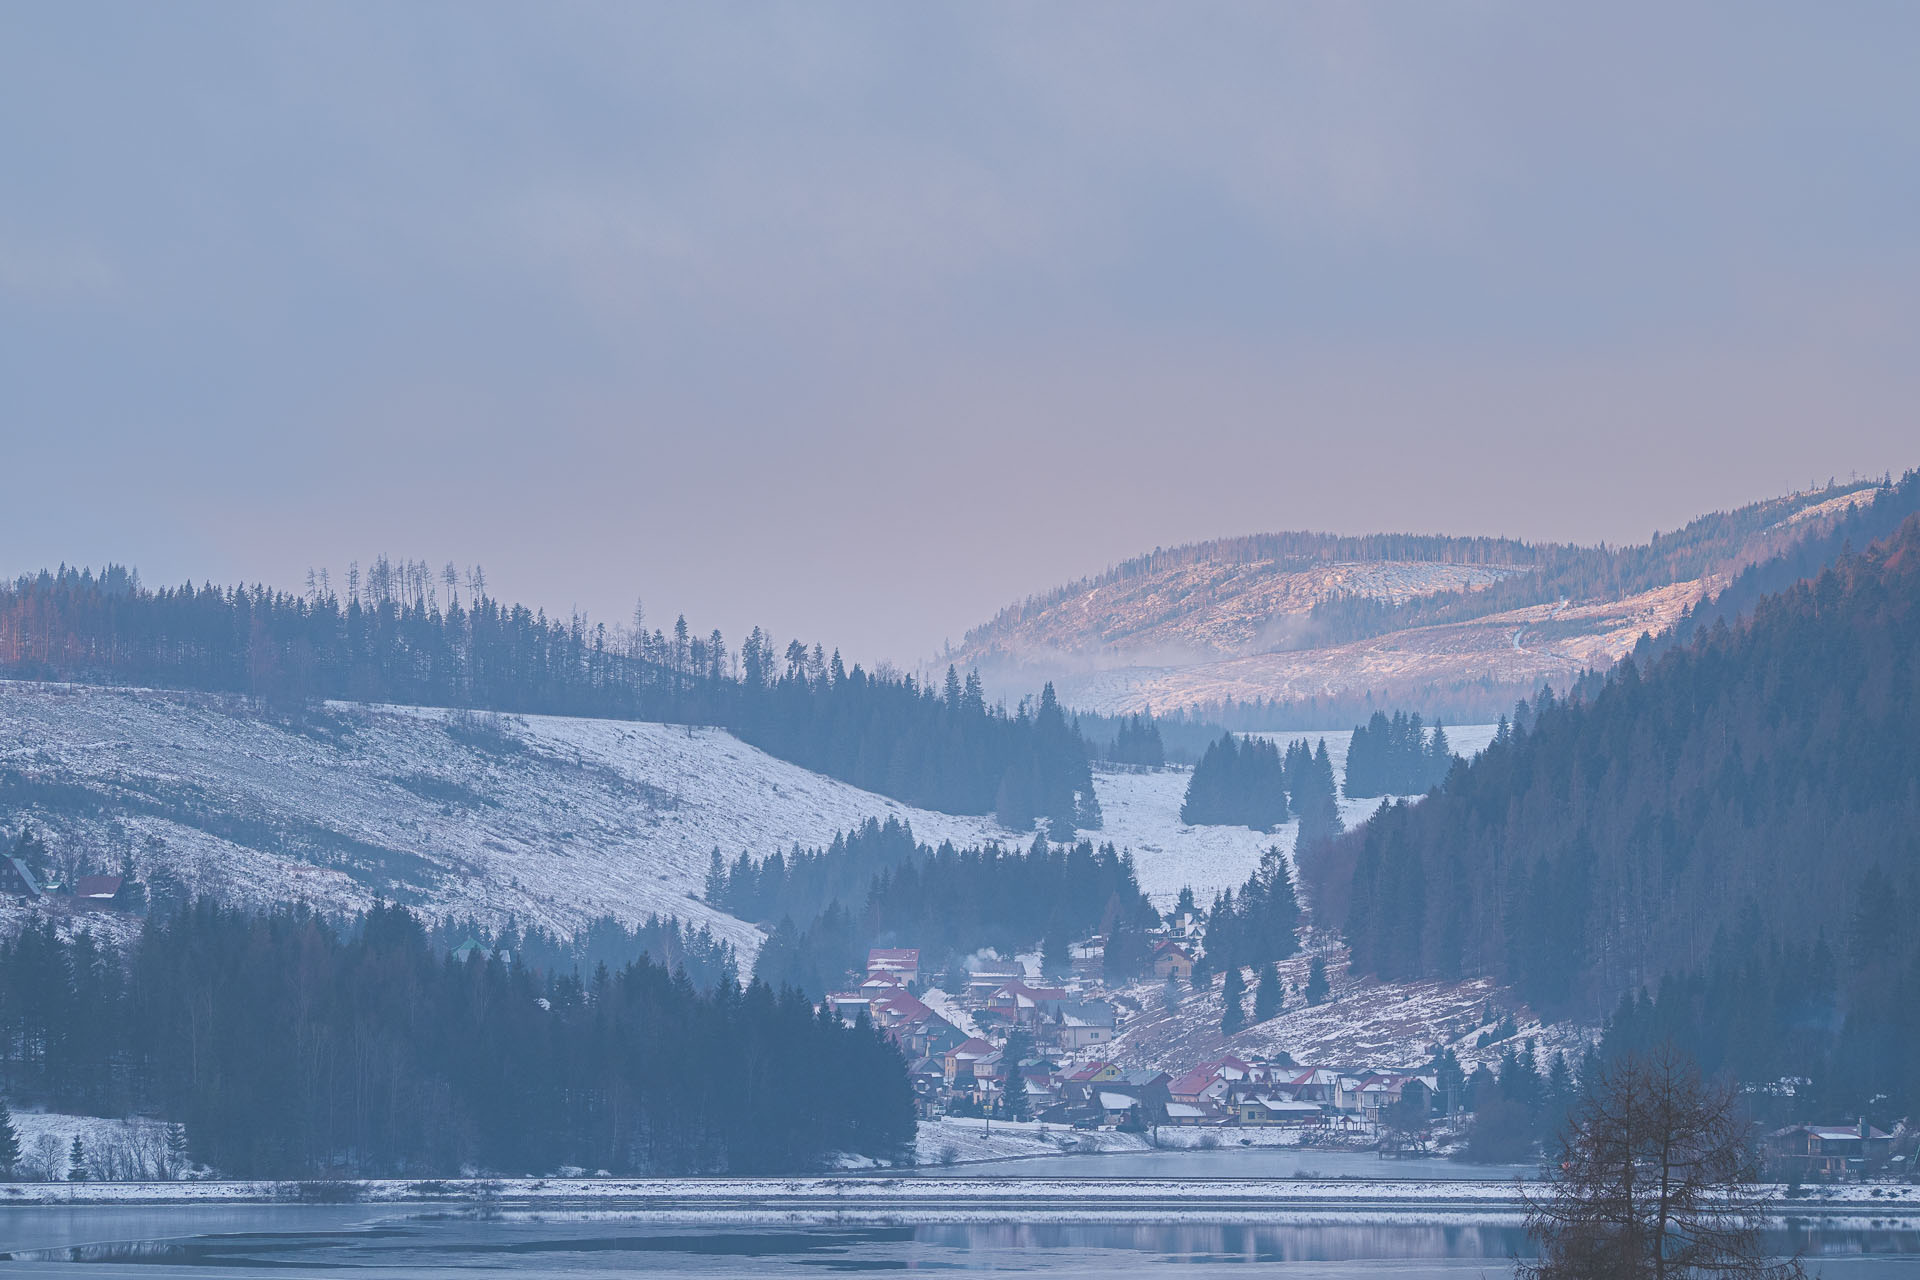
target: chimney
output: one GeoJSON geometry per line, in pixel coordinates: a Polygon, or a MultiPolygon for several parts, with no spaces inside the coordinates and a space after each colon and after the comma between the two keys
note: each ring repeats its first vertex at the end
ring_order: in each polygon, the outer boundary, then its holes
{"type": "Polygon", "coordinates": [[[1866,1117],[1860,1116],[1858,1124],[1859,1139],[1864,1143],[1870,1138],[1871,1130],[1866,1117]]]}

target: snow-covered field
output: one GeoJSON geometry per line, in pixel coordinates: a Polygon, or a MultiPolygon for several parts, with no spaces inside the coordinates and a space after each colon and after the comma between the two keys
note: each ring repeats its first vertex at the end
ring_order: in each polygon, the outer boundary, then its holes
{"type": "MultiPolygon", "coordinates": [[[[1162,910],[1172,905],[1182,887],[1193,887],[1203,909],[1218,890],[1243,884],[1267,848],[1277,845],[1291,861],[1298,828],[1295,820],[1269,834],[1243,827],[1189,826],[1180,821],[1179,813],[1191,771],[1183,766],[1147,771],[1096,769],[1095,786],[1106,824],[1098,838],[1132,850],[1141,886],[1162,910]]],[[[1314,745],[1325,740],[1337,779],[1343,779],[1352,731],[1299,730],[1262,734],[1282,746],[1300,737],[1314,745]]],[[[1497,727],[1493,725],[1449,726],[1446,731],[1456,754],[1474,756],[1490,743],[1497,727]]],[[[1380,800],[1341,800],[1342,819],[1351,828],[1373,813],[1380,800]]]]}
{"type": "Polygon", "coordinates": [[[773,758],[722,731],[613,720],[490,716],[468,725],[441,710],[336,704],[305,724],[275,724],[242,700],[192,694],[0,682],[0,797],[10,827],[29,816],[55,847],[74,846],[110,872],[128,852],[143,875],[168,865],[193,888],[251,904],[304,900],[323,910],[361,909],[378,893],[429,910],[498,924],[510,916],[568,931],[605,912],[631,922],[655,911],[710,925],[751,955],[758,931],[698,901],[710,851],[767,853],[794,844],[819,845],[870,817],[905,819],[923,841],[1017,839],[990,820],[919,811],[773,758]]]}

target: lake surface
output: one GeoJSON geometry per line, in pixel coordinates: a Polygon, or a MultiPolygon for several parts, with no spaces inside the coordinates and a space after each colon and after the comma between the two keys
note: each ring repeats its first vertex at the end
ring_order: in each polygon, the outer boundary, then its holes
{"type": "MultiPolygon", "coordinates": [[[[616,1210],[477,1211],[342,1206],[9,1208],[0,1209],[0,1276],[112,1278],[216,1275],[234,1280],[286,1280],[294,1274],[350,1274],[364,1280],[439,1280],[499,1273],[577,1278],[643,1273],[651,1277],[806,1276],[895,1271],[1043,1273],[1059,1277],[1222,1275],[1246,1267],[1296,1280],[1508,1274],[1508,1258],[1527,1244],[1518,1227],[1493,1221],[1423,1220],[1414,1212],[1377,1222],[1315,1220],[1313,1215],[1256,1224],[805,1226],[675,1226],[616,1210]]],[[[1920,1230],[1820,1229],[1781,1234],[1781,1247],[1803,1250],[1824,1274],[1841,1280],[1888,1280],[1920,1274],[1920,1230]]]]}

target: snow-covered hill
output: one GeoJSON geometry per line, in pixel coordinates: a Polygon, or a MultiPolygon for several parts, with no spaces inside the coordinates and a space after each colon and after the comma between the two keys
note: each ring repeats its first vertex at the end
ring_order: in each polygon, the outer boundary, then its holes
{"type": "MultiPolygon", "coordinates": [[[[361,909],[378,894],[424,909],[498,924],[509,918],[567,931],[602,913],[630,921],[658,911],[709,925],[749,955],[758,947],[757,930],[699,901],[710,850],[763,855],[794,844],[819,845],[870,817],[905,819],[923,842],[1023,841],[991,820],[920,811],[776,759],[719,730],[597,719],[467,716],[436,709],[330,704],[321,713],[276,721],[245,700],[169,692],[0,682],[0,827],[32,820],[57,851],[111,872],[128,853],[143,877],[168,867],[192,889],[250,905],[303,900],[325,911],[361,909]]],[[[1189,769],[1096,772],[1106,826],[1092,837],[1133,851],[1142,887],[1164,908],[1189,884],[1205,904],[1217,890],[1244,882],[1270,845],[1291,855],[1296,823],[1267,834],[1242,827],[1190,827],[1178,819],[1189,769]]],[[[1477,752],[1492,735],[1490,725],[1449,729],[1456,750],[1477,752]]],[[[1343,773],[1349,733],[1274,734],[1326,740],[1338,775],[1343,773]]],[[[1377,801],[1345,801],[1348,824],[1363,820],[1377,801]]]]}
{"type": "Polygon", "coordinates": [[[819,845],[870,817],[906,819],[924,841],[1017,839],[987,818],[961,818],[911,808],[776,759],[721,731],[623,721],[543,717],[467,717],[439,710],[335,704],[300,720],[275,722],[241,699],[151,691],[0,682],[0,822],[13,831],[29,817],[55,847],[111,872],[128,852],[143,875],[169,866],[193,888],[251,904],[304,900],[326,910],[363,908],[376,895],[498,924],[509,916],[567,931],[604,912],[631,922],[655,911],[709,924],[751,955],[758,932],[698,901],[710,850],[761,855],[795,843],[819,845]]]}

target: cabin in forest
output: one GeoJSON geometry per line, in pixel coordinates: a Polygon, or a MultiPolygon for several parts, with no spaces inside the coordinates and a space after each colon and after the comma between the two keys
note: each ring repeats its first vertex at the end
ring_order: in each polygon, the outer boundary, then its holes
{"type": "Polygon", "coordinates": [[[100,908],[112,908],[123,887],[123,878],[116,875],[85,875],[76,877],[71,894],[72,901],[76,905],[100,908]]]}
{"type": "Polygon", "coordinates": [[[36,900],[43,896],[43,892],[30,870],[21,858],[10,856],[0,856],[0,894],[26,901],[36,900]]]}

